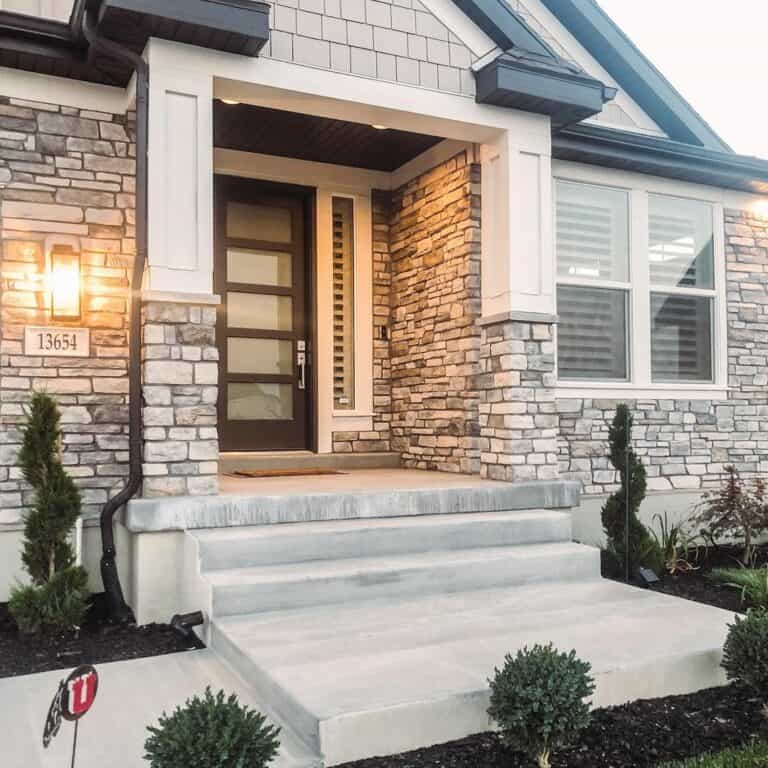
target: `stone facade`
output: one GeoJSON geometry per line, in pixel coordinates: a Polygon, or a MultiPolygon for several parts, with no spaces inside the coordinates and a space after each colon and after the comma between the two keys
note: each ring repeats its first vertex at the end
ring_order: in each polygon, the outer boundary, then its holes
{"type": "MultiPolygon", "coordinates": [[[[649,489],[659,491],[677,489],[697,490],[719,484],[724,464],[734,464],[745,474],[768,471],[768,221],[741,211],[728,210],[725,220],[728,305],[728,395],[721,400],[627,400],[635,415],[634,444],[647,467],[649,489]]],[[[610,493],[616,486],[617,478],[606,457],[608,427],[619,401],[600,399],[561,399],[557,404],[559,419],[559,456],[561,477],[582,480],[586,493],[610,493]]]]}
{"type": "Polygon", "coordinates": [[[219,353],[216,344],[216,307],[148,300],[143,307],[143,343],[142,347],[144,468],[143,497],[217,494],[218,490],[218,467],[219,449],[217,424],[218,374],[219,353]]]}
{"type": "Polygon", "coordinates": [[[86,518],[96,515],[107,498],[123,486],[127,472],[127,303],[130,271],[134,256],[134,213],[135,193],[133,132],[126,117],[0,97],[0,241],[2,248],[0,289],[0,523],[16,523],[30,497],[16,465],[25,405],[31,389],[46,390],[56,397],[62,409],[63,460],[83,491],[86,518]],[[23,344],[24,326],[51,326],[46,285],[46,244],[57,240],[72,244],[81,251],[83,287],[82,320],[68,325],[90,328],[90,358],[25,356],[23,344]]]}
{"type": "Polygon", "coordinates": [[[271,7],[270,17],[271,35],[263,55],[280,60],[383,80],[470,96],[475,94],[474,78],[470,68],[474,58],[470,50],[418,0],[269,0],[271,7]]]}
{"type": "Polygon", "coordinates": [[[392,276],[390,357],[392,384],[392,448],[400,453],[405,467],[469,473],[479,472],[479,447],[478,396],[474,382],[478,370],[480,333],[480,170],[464,152],[402,186],[392,194],[389,234],[392,276]]]}
{"type": "Polygon", "coordinates": [[[505,320],[484,325],[480,353],[480,374],[477,381],[481,399],[479,408],[481,461],[481,476],[495,480],[518,481],[556,479],[558,474],[557,418],[554,393],[555,375],[555,355],[552,323],[505,320]]]}
{"type": "Polygon", "coordinates": [[[333,453],[370,453],[391,451],[391,373],[389,337],[391,277],[391,265],[389,253],[389,194],[374,191],[372,195],[373,259],[373,407],[374,413],[371,432],[351,431],[337,431],[332,434],[333,453]]]}

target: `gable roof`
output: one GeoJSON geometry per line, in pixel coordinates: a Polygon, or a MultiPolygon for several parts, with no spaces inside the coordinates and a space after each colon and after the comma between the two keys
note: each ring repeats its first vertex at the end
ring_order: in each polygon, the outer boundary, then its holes
{"type": "MultiPolygon", "coordinates": [[[[600,7],[596,0],[540,0],[548,9],[593,57],[646,112],[649,116],[672,140],[723,152],[732,151],[727,144],[639,50],[618,26],[600,7]]],[[[452,0],[456,5],[471,19],[505,52],[511,49],[523,49],[535,54],[558,58],[555,54],[512,8],[506,0],[452,0]]]]}

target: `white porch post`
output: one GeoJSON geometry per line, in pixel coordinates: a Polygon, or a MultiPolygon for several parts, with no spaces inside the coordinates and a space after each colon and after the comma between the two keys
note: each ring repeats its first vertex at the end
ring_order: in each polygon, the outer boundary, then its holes
{"type": "Polygon", "coordinates": [[[143,333],[142,364],[143,379],[144,497],[217,494],[219,449],[217,424],[218,360],[215,332],[218,297],[213,295],[213,76],[176,68],[156,59],[153,40],[147,50],[150,72],[149,173],[149,243],[148,266],[143,293],[143,333]]]}
{"type": "Polygon", "coordinates": [[[507,481],[550,480],[557,479],[557,419],[554,396],[554,329],[556,304],[551,161],[551,125],[548,117],[522,116],[518,127],[504,131],[494,143],[482,145],[482,324],[480,393],[481,475],[507,481]]]}

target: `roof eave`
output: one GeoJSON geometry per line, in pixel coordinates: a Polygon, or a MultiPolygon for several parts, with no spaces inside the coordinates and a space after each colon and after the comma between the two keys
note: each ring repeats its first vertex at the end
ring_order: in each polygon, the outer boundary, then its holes
{"type": "Polygon", "coordinates": [[[768,194],[768,161],[656,137],[590,125],[579,125],[566,128],[553,136],[553,158],[572,161],[669,178],[689,182],[759,194],[768,194]]]}

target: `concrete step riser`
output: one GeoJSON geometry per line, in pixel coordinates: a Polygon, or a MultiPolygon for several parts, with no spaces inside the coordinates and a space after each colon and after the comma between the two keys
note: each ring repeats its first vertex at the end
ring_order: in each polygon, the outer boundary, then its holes
{"type": "Polygon", "coordinates": [[[271,720],[282,728],[290,730],[291,734],[313,752],[318,754],[320,749],[318,720],[277,683],[260,667],[251,660],[243,650],[230,640],[226,633],[221,631],[214,621],[211,625],[210,646],[217,654],[238,673],[243,680],[259,692],[262,701],[269,702],[264,712],[271,720]]]}
{"type": "Polygon", "coordinates": [[[388,528],[367,528],[362,524],[359,529],[342,531],[314,531],[305,535],[251,537],[234,537],[226,540],[200,541],[200,561],[202,571],[361,557],[372,557],[477,548],[571,541],[571,519],[569,515],[542,513],[536,516],[486,521],[468,521],[460,524],[448,522],[437,526],[407,526],[388,528]]]}
{"type": "Polygon", "coordinates": [[[600,577],[599,550],[585,547],[571,550],[567,553],[542,553],[534,557],[517,557],[512,547],[508,558],[454,562],[448,553],[444,561],[410,569],[356,573],[337,576],[300,578],[294,581],[213,585],[213,616],[221,616],[308,607],[382,598],[402,597],[412,595],[442,594],[555,581],[583,580],[600,577]]]}
{"type": "MultiPolygon", "coordinates": [[[[360,712],[350,716],[325,720],[320,723],[320,748],[325,758],[325,767],[329,767],[379,754],[392,754],[420,748],[425,745],[443,743],[486,731],[491,727],[487,713],[490,693],[486,690],[468,692],[428,702],[417,702],[383,711],[360,712]]],[[[696,653],[684,658],[663,658],[648,666],[597,674],[593,705],[603,707],[621,704],[640,698],[659,697],[687,691],[724,685],[725,677],[712,653],[696,653]]]]}

